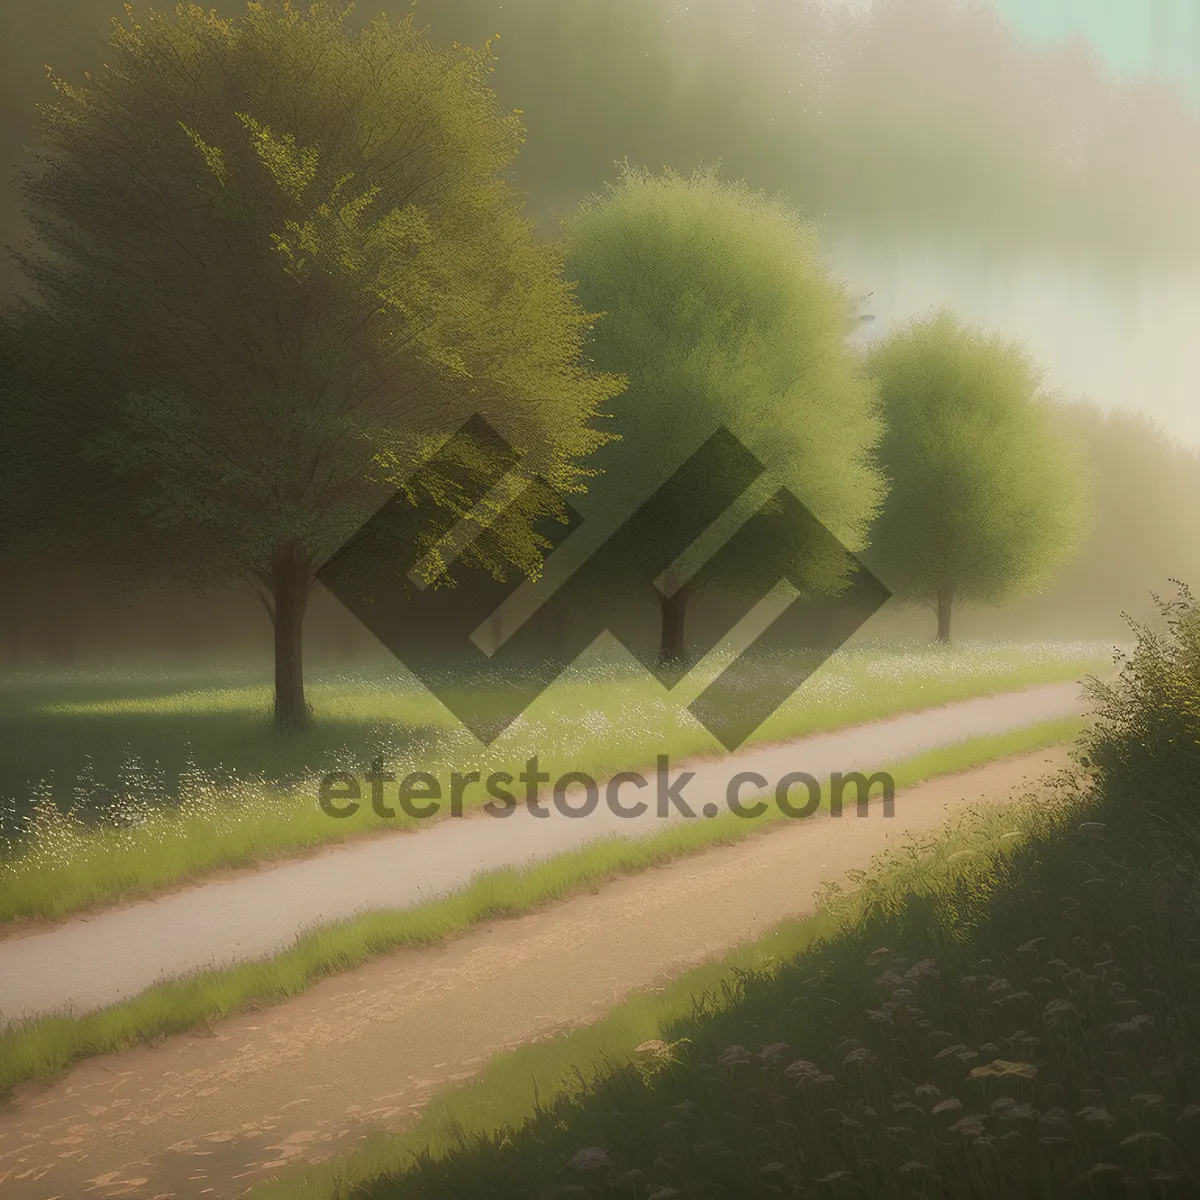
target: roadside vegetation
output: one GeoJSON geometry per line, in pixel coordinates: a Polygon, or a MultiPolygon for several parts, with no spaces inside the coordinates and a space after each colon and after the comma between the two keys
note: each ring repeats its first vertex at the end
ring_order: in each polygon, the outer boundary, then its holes
{"type": "Polygon", "coordinates": [[[349,1156],[257,1190],[255,1196],[322,1198],[525,1196],[657,1197],[750,1195],[1013,1196],[1193,1195],[1200,1180],[1200,1014],[1200,814],[1193,803],[1198,720],[1197,606],[1181,591],[1165,632],[1143,629],[1117,683],[1097,688],[1104,703],[1081,738],[1082,762],[1015,807],[972,812],[951,828],[888,854],[851,890],[831,889],[816,919],[785,925],[763,941],[681,979],[661,994],[637,996],[590,1027],[495,1058],[480,1077],[435,1099],[415,1128],[349,1156]]]}
{"type": "MultiPolygon", "coordinates": [[[[725,752],[687,712],[685,691],[699,692],[717,667],[711,663],[670,696],[639,668],[609,658],[575,667],[491,747],[484,748],[416,684],[391,674],[330,679],[312,688],[319,719],[302,741],[280,745],[272,726],[270,689],[259,686],[222,687],[217,680],[171,691],[154,682],[76,684],[76,701],[32,684],[0,689],[6,724],[14,735],[1,752],[7,777],[24,776],[22,795],[5,799],[6,837],[0,859],[0,920],[65,916],[83,908],[142,897],[219,870],[249,866],[384,829],[415,830],[425,823],[403,814],[381,819],[365,804],[351,817],[333,820],[317,804],[320,775],[341,770],[362,772],[377,755],[399,776],[421,769],[445,780],[454,771],[521,769],[533,754],[550,774],[584,770],[603,780],[622,770],[645,769],[664,753],[675,763],[725,752]]],[[[1076,678],[1104,665],[1105,649],[1093,643],[963,643],[947,650],[923,644],[861,645],[840,652],[757,731],[750,744],[778,742],[948,702],[1076,678]]],[[[488,799],[475,787],[464,796],[464,810],[488,799]]]]}
{"type": "MultiPolygon", "coordinates": [[[[684,822],[656,834],[633,839],[608,838],[528,867],[502,869],[481,874],[461,893],[408,910],[375,912],[303,933],[289,949],[272,958],[190,974],[156,985],[125,1002],[86,1015],[58,1014],[10,1023],[0,1029],[0,1095],[24,1079],[52,1077],[80,1059],[120,1051],[174,1034],[206,1027],[235,1013],[260,1009],[300,994],[321,980],[403,947],[436,944],[489,920],[516,916],[616,877],[642,871],[715,846],[730,844],[765,831],[771,824],[787,818],[772,804],[759,816],[741,817],[728,813],[713,819],[684,822]]],[[[968,770],[989,762],[1066,742],[1078,731],[1081,721],[1071,718],[1037,725],[998,737],[980,738],[920,756],[890,769],[898,791],[936,777],[968,770]]],[[[829,787],[823,787],[821,809],[828,810],[829,787]]]]}

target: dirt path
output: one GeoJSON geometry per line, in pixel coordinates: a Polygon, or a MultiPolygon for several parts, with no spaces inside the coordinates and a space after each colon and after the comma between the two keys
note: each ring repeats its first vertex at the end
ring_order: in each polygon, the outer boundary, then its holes
{"type": "MultiPolygon", "coordinates": [[[[230,879],[216,880],[122,908],[72,918],[60,925],[0,940],[0,1022],[71,1007],[81,1012],[121,1001],[166,977],[279,953],[307,927],[329,923],[367,909],[406,909],[463,888],[476,873],[547,858],[606,836],[635,837],[659,830],[669,821],[683,819],[672,805],[660,816],[659,784],[652,773],[640,793],[628,787],[618,797],[625,806],[644,800],[648,808],[641,817],[619,818],[603,802],[586,818],[565,817],[552,807],[540,818],[522,805],[502,820],[483,816],[441,821],[419,832],[367,839],[230,879]]],[[[874,772],[938,747],[1004,733],[1083,710],[1079,685],[1067,682],[951,704],[773,746],[752,748],[725,759],[681,764],[666,775],[668,785],[690,774],[680,795],[697,817],[727,810],[729,782],[738,772],[757,772],[773,787],[787,773],[803,771],[825,781],[833,770],[874,772]]],[[[748,803],[754,788],[742,793],[748,803]]]]}
{"type": "Polygon", "coordinates": [[[716,848],[513,920],[488,924],[436,949],[402,951],[324,983],[285,1005],[225,1021],[209,1036],[177,1036],[161,1045],[83,1063],[55,1085],[26,1084],[0,1113],[0,1189],[13,1200],[82,1200],[86,1198],[238,1196],[285,1164],[321,1159],[378,1127],[396,1128],[413,1117],[436,1088],[473,1074],[490,1055],[565,1026],[587,1022],[636,989],[651,987],[766,931],[781,919],[809,913],[819,883],[863,866],[892,840],[934,828],[965,802],[1006,801],[1066,760],[1065,750],[1044,751],[918,785],[898,795],[891,820],[875,805],[870,815],[788,822],[735,846],[716,848]]]}

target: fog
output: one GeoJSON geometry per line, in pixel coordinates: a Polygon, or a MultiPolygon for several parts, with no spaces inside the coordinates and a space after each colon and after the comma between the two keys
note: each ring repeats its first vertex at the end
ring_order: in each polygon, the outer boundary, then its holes
{"type": "MultiPolygon", "coordinates": [[[[1089,397],[1107,409],[1127,409],[1148,415],[1182,440],[1200,445],[1200,335],[1200,276],[1193,263],[1165,267],[1160,261],[1113,271],[1102,253],[1082,261],[1055,255],[1049,247],[997,260],[963,238],[872,245],[870,238],[850,234],[836,240],[836,253],[847,277],[863,290],[873,290],[874,335],[928,307],[946,302],[973,321],[1004,329],[1021,338],[1046,368],[1048,379],[1069,392],[1089,397]]],[[[1093,55],[1128,86],[1156,78],[1178,87],[1193,101],[1200,97],[1200,6],[1181,0],[1109,0],[1104,4],[1053,0],[997,0],[996,7],[1026,41],[1051,54],[1093,55]]],[[[1143,127],[1142,136],[1151,139],[1163,131],[1143,127]]]]}
{"type": "Polygon", "coordinates": [[[1117,275],[1096,264],[1060,262],[1031,255],[1001,263],[971,248],[914,242],[885,245],[846,236],[835,240],[831,251],[834,262],[859,291],[872,292],[868,307],[875,319],[866,332],[879,337],[916,314],[947,303],[973,323],[1004,330],[1022,341],[1044,367],[1048,384],[1073,396],[1090,398],[1109,411],[1122,409],[1145,414],[1187,444],[1200,445],[1200,278],[1194,270],[1157,268],[1117,275]]]}
{"type": "MultiPolygon", "coordinates": [[[[952,305],[965,319],[1021,338],[1044,367],[1048,387],[1113,412],[1144,415],[1189,446],[1200,446],[1200,220],[1200,7],[1188,0],[995,0],[779,0],[752,3],[705,0],[417,0],[416,13],[435,39],[477,45],[496,35],[494,87],[504,108],[521,108],[528,136],[516,169],[533,217],[553,236],[556,218],[615,177],[617,161],[689,171],[701,162],[718,162],[724,175],[785,196],[822,223],[830,261],[865,301],[867,341],[933,306],[952,305]]],[[[51,96],[45,64],[74,83],[101,66],[114,0],[46,0],[35,5],[3,5],[0,144],[6,187],[0,198],[0,244],[13,251],[29,236],[16,184],[38,104],[51,96]]],[[[54,582],[22,587],[21,638],[43,621],[51,657],[68,662],[63,621],[82,620],[102,643],[110,618],[62,611],[71,598],[54,582]]],[[[117,623],[145,636],[161,623],[161,641],[182,658],[209,623],[231,633],[245,624],[260,636],[261,612],[222,607],[182,618],[168,604],[160,621],[141,616],[117,623]]],[[[14,257],[7,251],[0,265],[0,291],[12,296],[23,288],[14,257]]],[[[331,617],[330,645],[358,636],[331,617]]],[[[1063,595],[1064,609],[1084,592],[1085,571],[1063,595]]],[[[1163,584],[1157,561],[1138,592],[1163,584]]],[[[372,19],[373,5],[352,20],[372,19]]]]}
{"type": "MultiPolygon", "coordinates": [[[[828,228],[830,254],[859,292],[871,293],[876,334],[933,304],[949,302],[968,317],[1021,336],[1046,366],[1051,385],[1102,404],[1147,413],[1187,442],[1200,442],[1200,412],[1192,397],[1200,356],[1200,259],[1200,117],[1191,99],[1200,62],[1200,9],[1186,0],[998,0],[994,6],[953,0],[797,0],[735,4],[701,0],[420,0],[416,12],[438,38],[476,44],[498,33],[495,85],[504,105],[523,108],[529,135],[518,169],[534,214],[549,219],[612,179],[616,159],[688,170],[702,160],[721,162],[726,172],[772,191],[781,189],[828,228]]],[[[112,0],[52,0],[35,6],[4,6],[8,66],[0,83],[6,110],[0,153],[15,169],[29,135],[34,103],[48,96],[45,63],[73,81],[101,62],[112,0]]],[[[0,240],[11,246],[26,233],[11,175],[0,209],[0,240]]],[[[1,280],[6,291],[21,285],[7,256],[1,280]]]]}

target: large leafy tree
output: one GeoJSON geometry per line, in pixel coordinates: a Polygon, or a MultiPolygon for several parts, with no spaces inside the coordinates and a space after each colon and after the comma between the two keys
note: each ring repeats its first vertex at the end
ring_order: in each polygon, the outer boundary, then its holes
{"type": "Polygon", "coordinates": [[[1019,343],[962,325],[950,311],[940,311],[896,332],[872,351],[868,362],[880,385],[886,429],[879,456],[892,485],[888,501],[872,533],[872,553],[882,579],[898,597],[936,610],[938,640],[949,641],[955,603],[1003,604],[1040,591],[1076,550],[1088,526],[1088,492],[1084,463],[1058,429],[1051,399],[1043,390],[1039,369],[1019,343]]]}
{"type": "MultiPolygon", "coordinates": [[[[860,549],[884,489],[871,455],[880,434],[875,392],[846,343],[857,322],[854,298],[830,274],[822,259],[817,230],[785,203],[703,169],[687,176],[668,170],[658,174],[626,167],[619,181],[582,205],[567,223],[567,269],[586,307],[605,314],[592,335],[590,350],[598,367],[625,375],[630,386],[610,407],[620,438],[599,452],[604,474],[586,498],[584,507],[604,525],[653,492],[714,431],[724,426],[766,467],[765,487],[789,489],[847,550],[860,549]]],[[[661,581],[661,658],[665,663],[685,659],[687,608],[707,575],[685,556],[661,581]]],[[[777,567],[819,592],[845,583],[847,566],[839,550],[830,556],[812,540],[792,543],[786,538],[773,549],[777,567]]],[[[683,527],[704,499],[680,494],[677,512],[663,518],[683,527]]],[[[763,498],[751,488],[734,507],[730,519],[744,518],[763,498]]],[[[724,588],[738,588],[740,578],[709,579],[724,588]]]]}
{"type": "Polygon", "coordinates": [[[61,588],[56,596],[47,597],[45,583],[52,558],[38,523],[47,497],[46,484],[64,477],[60,469],[47,470],[47,452],[34,421],[28,365],[21,351],[20,328],[11,313],[0,313],[0,661],[14,667],[21,661],[22,644],[34,617],[45,619],[61,612],[65,606],[61,588]]]}
{"type": "MultiPolygon", "coordinates": [[[[293,728],[307,723],[300,634],[306,601],[322,563],[431,450],[479,411],[521,456],[520,475],[545,479],[553,488],[522,490],[514,479],[495,502],[530,497],[461,550],[494,573],[537,570],[543,544],[534,530],[555,496],[582,487],[584,457],[603,441],[590,418],[620,384],[589,370],[579,355],[588,324],[561,272],[560,251],[534,238],[509,172],[524,136],[518,115],[501,112],[489,87],[491,49],[438,49],[410,19],[352,27],[341,5],[267,0],[228,20],[192,5],[115,24],[105,67],[78,86],[56,80],[58,99],[42,113],[34,166],[25,184],[42,247],[23,264],[38,293],[21,323],[35,332],[28,355],[41,362],[40,416],[66,432],[86,461],[87,509],[108,528],[70,518],[81,539],[114,555],[122,532],[121,570],[166,572],[208,585],[244,578],[261,597],[275,628],[276,723],[293,728]]],[[[427,479],[413,503],[460,505],[461,476],[427,479]]],[[[426,557],[430,578],[443,574],[444,556],[426,557]]]]}

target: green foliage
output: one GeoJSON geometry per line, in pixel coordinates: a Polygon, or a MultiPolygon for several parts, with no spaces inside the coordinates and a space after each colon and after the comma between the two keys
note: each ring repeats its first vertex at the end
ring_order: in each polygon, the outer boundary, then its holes
{"type": "MultiPolygon", "coordinates": [[[[286,546],[310,574],[436,444],[480,409],[523,455],[525,468],[568,492],[583,486],[582,457],[603,441],[589,421],[618,384],[587,370],[579,355],[587,322],[562,278],[559,253],[534,239],[508,175],[524,135],[518,117],[500,111],[488,86],[491,50],[436,49],[410,19],[355,28],[333,2],[303,7],[277,0],[226,20],[192,5],[115,24],[106,66],[78,88],[57,80],[58,100],[42,113],[37,166],[25,185],[47,253],[24,266],[40,293],[38,327],[65,370],[47,372],[45,421],[64,422],[95,461],[125,473],[111,503],[118,515],[134,508],[170,531],[145,558],[210,583],[248,575],[269,589],[272,562],[286,546]]],[[[528,525],[511,522],[474,550],[494,570],[512,561],[536,570],[539,544],[528,525]]]]}
{"type": "Polygon", "coordinates": [[[1131,652],[1119,655],[1120,676],[1111,683],[1089,678],[1088,685],[1096,716],[1085,737],[1089,764],[1115,795],[1185,804],[1195,812],[1200,801],[1200,608],[1186,585],[1180,584],[1174,600],[1158,600],[1160,626],[1131,622],[1137,640],[1131,652]]]}
{"type": "MultiPolygon", "coordinates": [[[[728,429],[767,467],[766,488],[788,487],[849,549],[859,548],[882,495],[882,483],[870,457],[880,433],[875,393],[845,344],[855,325],[852,298],[821,261],[817,230],[782,201],[722,180],[709,168],[685,177],[669,169],[657,175],[626,166],[618,183],[585,202],[567,223],[567,269],[585,306],[604,315],[589,344],[598,368],[627,376],[630,387],[610,406],[620,438],[596,456],[605,473],[584,503],[585,514],[623,514],[668,478],[682,460],[721,425],[728,429]]],[[[844,564],[822,562],[813,546],[780,547],[780,556],[817,588],[840,580],[844,564]]],[[[767,498],[751,491],[737,507],[743,518],[767,498]]]]}
{"type": "Polygon", "coordinates": [[[882,578],[895,594],[910,601],[938,605],[947,616],[952,603],[1003,604],[1039,591],[1074,552],[1087,528],[1087,492],[1084,465],[1052,423],[1048,398],[1041,392],[1039,371],[1020,345],[961,325],[951,312],[941,311],[900,331],[874,349],[868,361],[880,384],[887,427],[879,455],[893,490],[873,533],[873,552],[882,578]]]}

